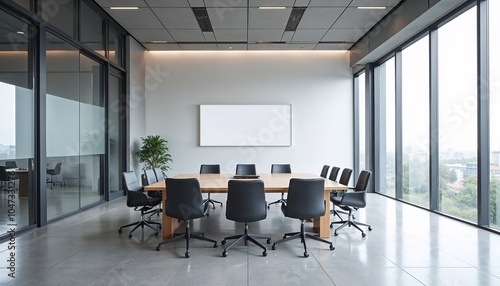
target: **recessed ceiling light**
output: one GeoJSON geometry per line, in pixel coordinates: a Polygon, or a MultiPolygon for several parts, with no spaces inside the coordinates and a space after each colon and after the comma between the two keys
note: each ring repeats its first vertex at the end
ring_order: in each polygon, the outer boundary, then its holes
{"type": "Polygon", "coordinates": [[[110,7],[110,9],[115,10],[136,10],[140,8],[138,7],[128,6],[122,7],[116,6],[114,7],[110,7]]]}
{"type": "Polygon", "coordinates": [[[169,42],[162,40],[155,40],[153,41],[149,41],[146,43],[157,44],[164,44],[169,42]]]}
{"type": "Polygon", "coordinates": [[[384,10],[387,8],[384,6],[358,6],[357,9],[368,10],[384,10]]]}
{"type": "Polygon", "coordinates": [[[261,10],[281,10],[286,9],[286,7],[280,6],[263,6],[258,8],[261,10]]]}
{"type": "Polygon", "coordinates": [[[18,31],[15,33],[22,35],[26,34],[22,31],[18,31]]]}

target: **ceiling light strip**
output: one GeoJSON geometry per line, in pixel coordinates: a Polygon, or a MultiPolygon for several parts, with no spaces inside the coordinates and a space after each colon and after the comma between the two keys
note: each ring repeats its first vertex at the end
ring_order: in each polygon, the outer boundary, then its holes
{"type": "Polygon", "coordinates": [[[138,10],[139,8],[140,7],[124,6],[125,7],[113,6],[115,7],[110,7],[111,10],[138,10]]]}
{"type": "Polygon", "coordinates": [[[261,10],[283,10],[287,8],[283,6],[282,6],[262,6],[258,8],[261,10]]]}
{"type": "Polygon", "coordinates": [[[357,9],[364,10],[384,10],[388,7],[382,6],[358,6],[357,9]]]}

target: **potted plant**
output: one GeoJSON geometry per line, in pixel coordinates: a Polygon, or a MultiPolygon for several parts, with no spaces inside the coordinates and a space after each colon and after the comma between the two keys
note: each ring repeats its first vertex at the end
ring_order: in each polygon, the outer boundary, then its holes
{"type": "Polygon", "coordinates": [[[141,137],[142,142],[142,146],[136,154],[140,162],[145,164],[143,169],[149,169],[160,168],[164,174],[170,168],[168,164],[173,161],[169,152],[168,146],[168,141],[164,139],[159,135],[150,135],[145,138],[141,137]]]}

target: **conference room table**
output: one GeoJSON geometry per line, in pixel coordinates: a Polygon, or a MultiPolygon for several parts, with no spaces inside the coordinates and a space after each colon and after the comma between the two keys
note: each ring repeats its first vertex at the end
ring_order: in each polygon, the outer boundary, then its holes
{"type": "Polygon", "coordinates": [[[28,182],[28,169],[18,168],[8,168],[10,169],[6,169],[6,172],[12,175],[16,175],[16,173],[19,177],[19,197],[28,197],[28,191],[29,187],[28,182]]]}
{"type": "MultiPolygon", "coordinates": [[[[173,178],[196,178],[199,180],[202,193],[227,193],[228,185],[228,181],[233,179],[233,174],[179,174],[173,178]]],[[[264,181],[265,193],[286,193],[288,189],[290,178],[322,178],[316,174],[300,173],[275,174],[267,173],[262,173],[258,179],[264,181]]],[[[337,182],[325,179],[324,190],[324,194],[326,205],[326,210],[324,215],[313,220],[313,230],[318,233],[321,238],[330,238],[330,192],[333,190],[345,191],[348,187],[337,182]]],[[[164,239],[171,238],[178,227],[178,220],[165,215],[165,212],[162,212],[162,235],[164,239]]],[[[165,189],[166,191],[165,181],[161,181],[144,187],[144,191],[162,191],[162,200],[164,203],[167,199],[165,189]]],[[[250,179],[238,179],[241,180],[252,180],[250,179]]]]}

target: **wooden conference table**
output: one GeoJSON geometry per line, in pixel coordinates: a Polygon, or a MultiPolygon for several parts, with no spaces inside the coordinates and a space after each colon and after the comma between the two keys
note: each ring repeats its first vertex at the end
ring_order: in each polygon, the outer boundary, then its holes
{"type": "Polygon", "coordinates": [[[29,186],[28,181],[28,169],[14,168],[9,168],[11,169],[6,169],[6,172],[13,175],[16,174],[19,176],[19,197],[28,197],[28,190],[29,186]]]}
{"type": "MultiPolygon", "coordinates": [[[[202,193],[227,193],[228,181],[234,178],[232,174],[179,174],[173,178],[197,178],[200,183],[202,193]]],[[[317,175],[305,173],[274,174],[264,173],[258,178],[264,182],[265,192],[270,193],[286,193],[288,189],[290,178],[321,178],[317,175]]],[[[335,190],[347,190],[347,186],[338,183],[330,180],[325,180],[324,193],[326,204],[326,210],[325,215],[314,220],[314,231],[318,233],[323,238],[330,238],[330,191],[335,190]]],[[[178,223],[176,219],[171,218],[167,216],[162,211],[162,226],[164,239],[171,238],[178,227],[178,223]]],[[[165,181],[161,181],[144,187],[144,191],[151,191],[166,190],[165,181]]],[[[166,192],[162,191],[162,200],[166,201],[166,192]]],[[[245,181],[250,179],[241,179],[245,181]]]]}

